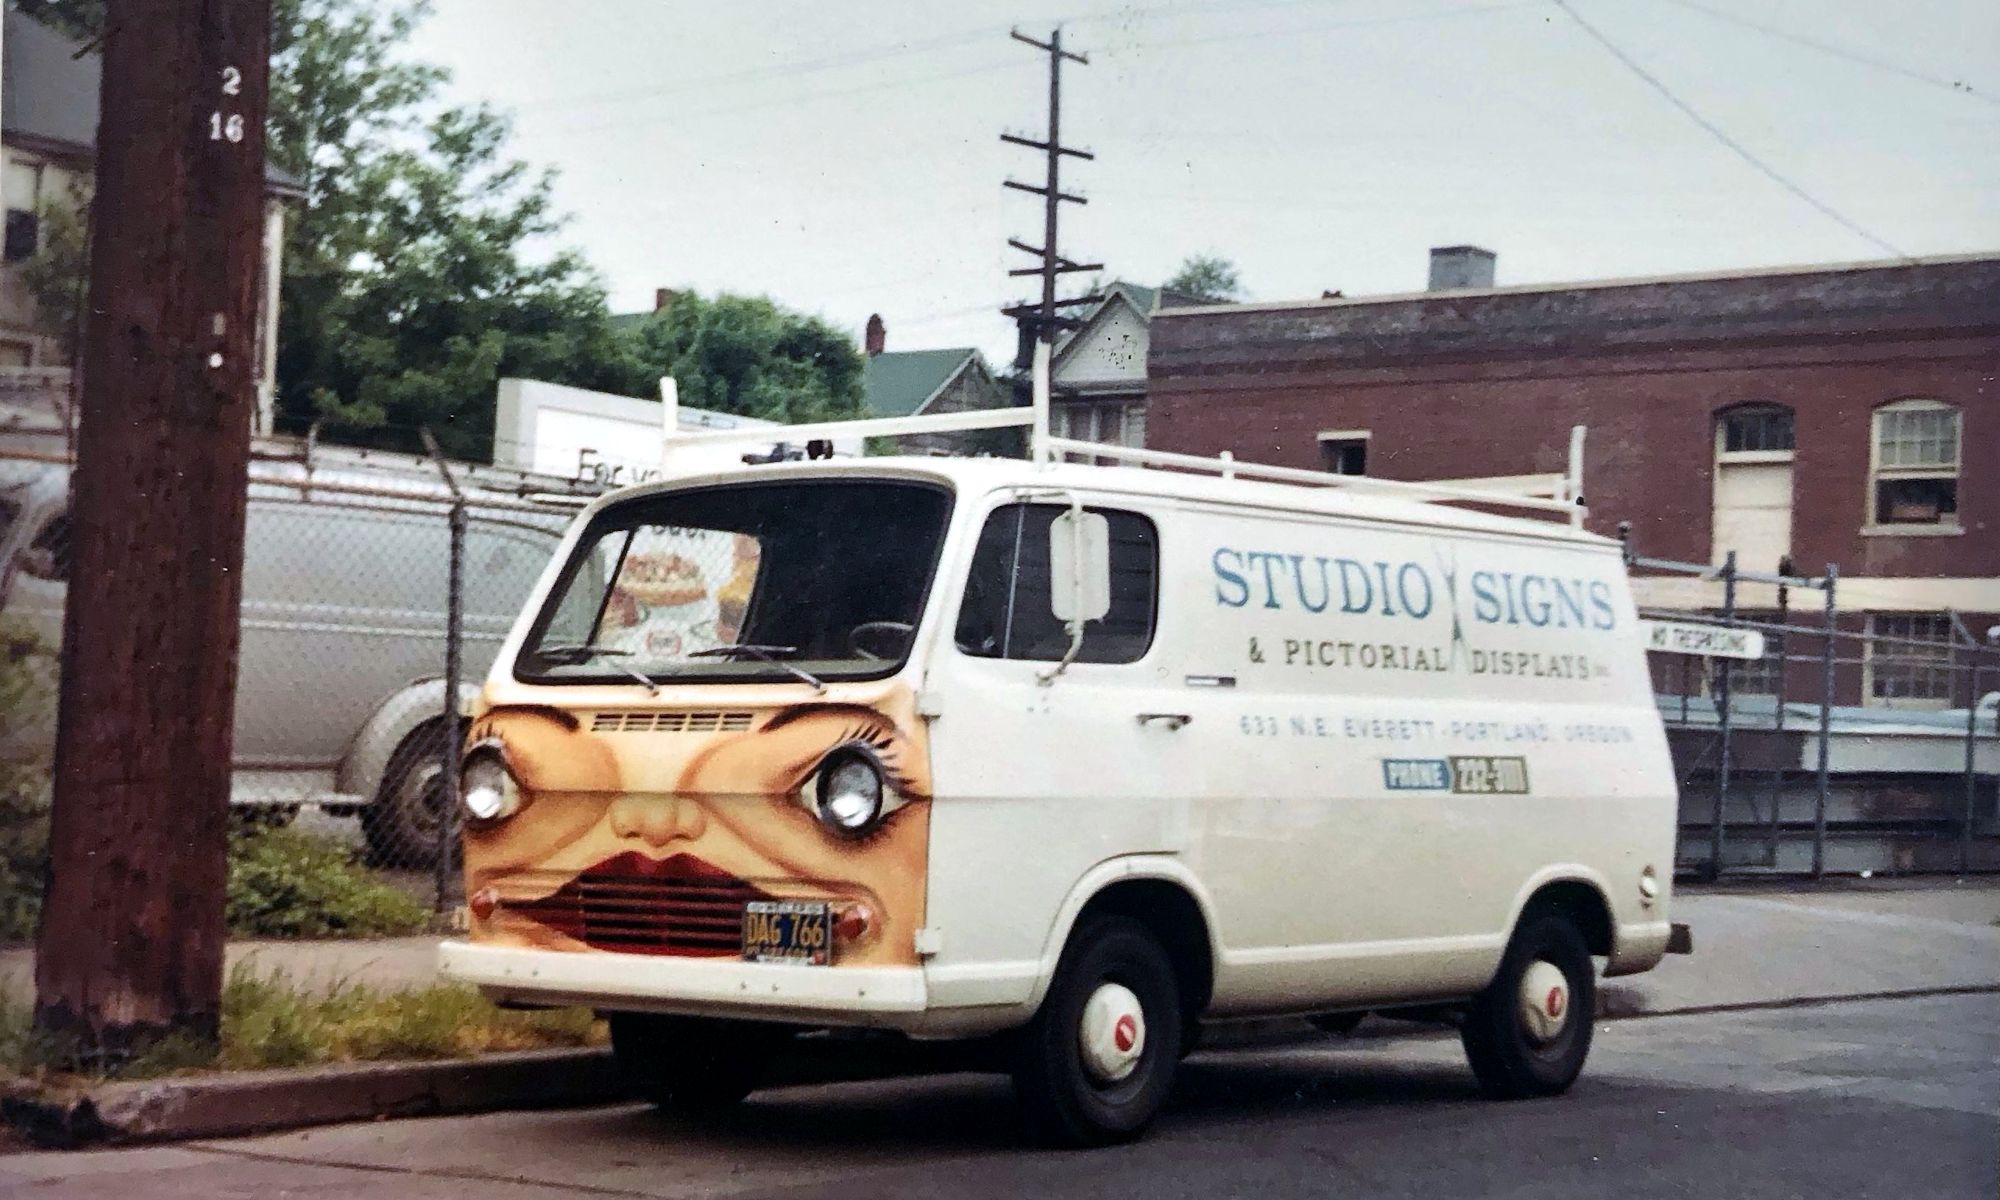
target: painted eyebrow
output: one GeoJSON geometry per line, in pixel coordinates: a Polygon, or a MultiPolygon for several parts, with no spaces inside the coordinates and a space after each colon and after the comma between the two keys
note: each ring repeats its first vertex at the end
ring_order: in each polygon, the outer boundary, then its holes
{"type": "Polygon", "coordinates": [[[809,703],[795,706],[779,711],[764,726],[764,730],[774,730],[797,721],[817,716],[844,716],[895,729],[895,722],[878,710],[865,705],[846,703],[809,703]]]}

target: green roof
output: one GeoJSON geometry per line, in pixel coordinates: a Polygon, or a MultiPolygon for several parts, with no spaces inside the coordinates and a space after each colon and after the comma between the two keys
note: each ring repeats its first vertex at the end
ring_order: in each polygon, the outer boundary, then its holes
{"type": "Polygon", "coordinates": [[[876,416],[906,416],[916,412],[977,352],[973,347],[949,349],[891,352],[884,352],[867,357],[863,380],[865,405],[869,413],[876,416]]]}

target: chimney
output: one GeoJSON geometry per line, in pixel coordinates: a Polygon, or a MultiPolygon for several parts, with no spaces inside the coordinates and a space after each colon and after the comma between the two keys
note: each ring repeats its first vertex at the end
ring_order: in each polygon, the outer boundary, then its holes
{"type": "Polygon", "coordinates": [[[883,353],[886,345],[886,327],[881,316],[877,314],[871,314],[866,325],[864,339],[864,346],[866,354],[871,357],[883,353]]]}
{"type": "Polygon", "coordinates": [[[1495,253],[1473,245],[1445,246],[1430,249],[1428,292],[1495,287],[1495,253]]]}
{"type": "Polygon", "coordinates": [[[658,287],[655,292],[655,312],[664,310],[670,306],[678,296],[678,292],[672,288],[658,287]]]}

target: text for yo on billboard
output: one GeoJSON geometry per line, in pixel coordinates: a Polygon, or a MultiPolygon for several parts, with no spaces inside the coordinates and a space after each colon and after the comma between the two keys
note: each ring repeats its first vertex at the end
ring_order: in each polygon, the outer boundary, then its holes
{"type": "Polygon", "coordinates": [[[1301,622],[1294,636],[1249,638],[1248,661],[1297,667],[1485,674],[1553,679],[1587,679],[1608,675],[1606,666],[1585,653],[1481,647],[1470,644],[1467,629],[1557,629],[1595,636],[1614,630],[1619,624],[1610,583],[1604,580],[1489,569],[1471,571],[1461,588],[1456,562],[1440,561],[1435,568],[1414,560],[1397,562],[1219,547],[1211,555],[1217,606],[1230,609],[1273,610],[1309,617],[1374,617],[1414,624],[1427,620],[1442,604],[1451,621],[1446,641],[1392,638],[1332,638],[1301,622]]]}

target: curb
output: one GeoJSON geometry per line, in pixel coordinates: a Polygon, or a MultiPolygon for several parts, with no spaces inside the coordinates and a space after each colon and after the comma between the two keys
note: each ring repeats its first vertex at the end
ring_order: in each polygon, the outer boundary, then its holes
{"type": "MultiPolygon", "coordinates": [[[[353,1064],[120,1082],[60,1090],[21,1081],[0,1084],[0,1117],[39,1148],[60,1149],[241,1136],[329,1124],[395,1118],[600,1105],[634,1098],[606,1048],[509,1052],[438,1062],[353,1064]]],[[[826,1042],[807,1049],[774,1087],[858,1081],[957,1070],[993,1069],[965,1047],[901,1042],[868,1057],[848,1054],[839,1042],[826,1042]]],[[[1600,989],[1598,1019],[1615,1020],[1786,1009],[1866,1001],[2000,993],[2000,983],[1650,1009],[1628,988],[1600,989]]],[[[1328,1038],[1303,1018],[1266,1018],[1212,1024],[1202,1033],[1202,1050],[1275,1047],[1328,1038]]],[[[1410,1035],[1413,1023],[1370,1016],[1347,1040],[1370,1040],[1410,1035]]]]}
{"type": "Polygon", "coordinates": [[[378,1063],[257,1071],[103,1084],[84,1088],[57,1090],[17,1081],[0,1090],[0,1116],[36,1145],[48,1148],[236,1136],[339,1122],[531,1108],[552,1108],[611,1102],[628,1096],[607,1050],[546,1050],[498,1053],[475,1058],[422,1063],[378,1063]]]}

